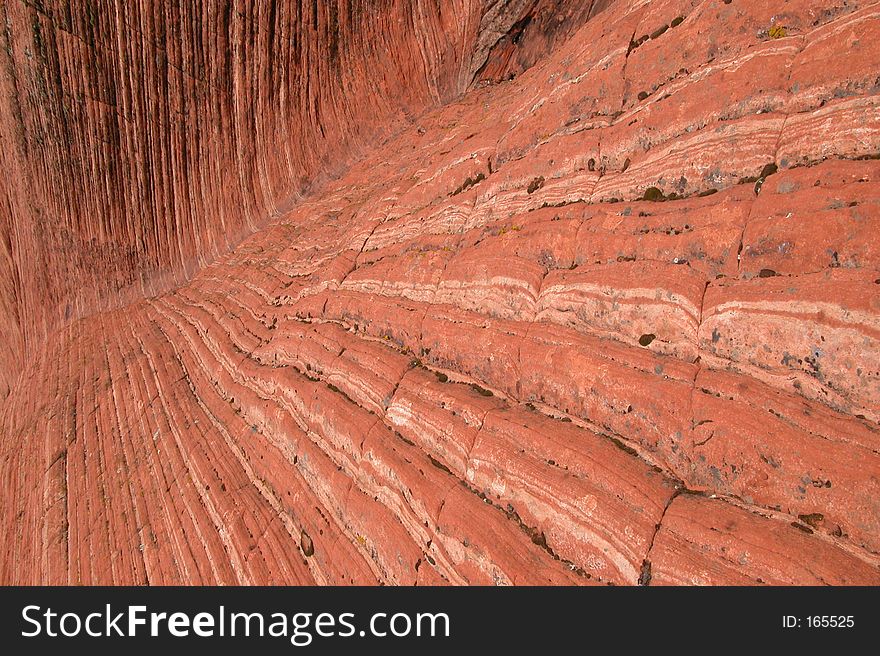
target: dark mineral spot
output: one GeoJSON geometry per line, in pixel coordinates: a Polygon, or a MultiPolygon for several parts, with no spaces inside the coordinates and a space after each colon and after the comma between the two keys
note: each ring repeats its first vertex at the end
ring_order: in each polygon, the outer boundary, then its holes
{"type": "Polygon", "coordinates": [[[778,172],[778,167],[776,163],[769,163],[764,166],[759,175],[759,178],[766,178],[778,172]]]}
{"type": "Polygon", "coordinates": [[[452,471],[444,464],[432,456],[433,455],[428,454],[429,460],[433,466],[449,474],[452,474],[452,471]]]}
{"type": "Polygon", "coordinates": [[[815,528],[824,520],[824,515],[820,513],[811,513],[809,514],[802,514],[798,515],[799,520],[805,524],[815,528]]]}
{"type": "Polygon", "coordinates": [[[489,397],[493,396],[492,392],[472,382],[469,386],[475,391],[482,396],[489,397]]]}
{"type": "Polygon", "coordinates": [[[486,178],[485,174],[481,170],[476,176],[472,177],[469,176],[459,187],[450,194],[450,196],[454,196],[459,194],[474,186],[482,181],[486,178]]]}
{"type": "Polygon", "coordinates": [[[544,532],[540,531],[536,531],[531,535],[531,539],[533,543],[543,548],[547,548],[547,544],[546,539],[544,532]]]}
{"type": "Polygon", "coordinates": [[[300,545],[304,555],[307,557],[311,557],[314,553],[314,547],[313,542],[308,533],[303,529],[301,532],[300,541],[300,545]]]}
{"type": "Polygon", "coordinates": [[[648,187],[644,193],[643,200],[650,201],[654,202],[664,200],[664,194],[659,188],[655,187],[648,187]]]}
{"type": "Polygon", "coordinates": [[[664,25],[650,34],[650,39],[655,39],[662,35],[669,29],[669,25],[664,25]]]}

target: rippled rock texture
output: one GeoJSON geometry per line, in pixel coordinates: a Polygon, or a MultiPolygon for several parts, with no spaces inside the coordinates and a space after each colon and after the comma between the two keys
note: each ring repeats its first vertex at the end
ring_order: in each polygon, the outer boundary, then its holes
{"type": "Polygon", "coordinates": [[[0,325],[6,338],[0,346],[0,396],[4,396],[28,355],[41,349],[47,332],[76,318],[173,287],[325,181],[335,177],[379,140],[393,135],[429,107],[450,101],[465,91],[479,68],[510,76],[536,59],[552,42],[589,18],[592,2],[564,0],[551,15],[567,18],[561,26],[547,23],[550,8],[530,0],[297,0],[293,2],[223,0],[215,2],[11,0],[0,4],[0,160],[6,173],[0,181],[0,325]],[[513,61],[494,46],[512,30],[529,57],[513,61]]]}
{"type": "Polygon", "coordinates": [[[160,16],[155,7],[105,12],[92,28],[17,0],[5,4],[7,57],[29,104],[2,108],[6,168],[54,161],[3,180],[8,347],[9,393],[1,409],[0,580],[7,583],[778,584],[880,584],[880,4],[855,1],[658,0],[585,3],[506,2],[406,3],[299,6],[300,14],[233,7],[226,16],[160,16]],[[82,61],[95,78],[56,65],[62,80],[92,93],[85,102],[58,97],[21,78],[22,26],[35,16],[50,53],[93,47],[107,53],[107,69],[82,61]],[[112,126],[109,145],[97,132],[50,136],[39,159],[23,151],[52,119],[59,102],[88,114],[74,125],[112,126]],[[125,69],[146,75],[102,99],[125,69]],[[122,294],[112,271],[137,284],[137,299],[122,294]],[[135,34],[154,48],[133,65],[135,34]],[[226,53],[229,61],[198,60],[203,51],[226,53]],[[71,297],[83,318],[63,320],[71,297]],[[110,301],[91,299],[100,284],[110,301]]]}

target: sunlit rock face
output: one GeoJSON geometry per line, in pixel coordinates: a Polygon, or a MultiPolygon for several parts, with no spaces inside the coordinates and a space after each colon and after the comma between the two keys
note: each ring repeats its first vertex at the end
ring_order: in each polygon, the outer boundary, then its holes
{"type": "Polygon", "coordinates": [[[209,10],[137,3],[98,3],[83,12],[15,0],[2,5],[0,240],[0,392],[0,583],[773,584],[880,584],[880,160],[880,4],[868,2],[697,0],[562,2],[532,1],[232,3],[209,10]]]}

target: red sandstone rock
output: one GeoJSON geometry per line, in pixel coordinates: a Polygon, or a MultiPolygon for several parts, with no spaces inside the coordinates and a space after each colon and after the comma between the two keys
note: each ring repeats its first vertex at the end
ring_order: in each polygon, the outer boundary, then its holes
{"type": "Polygon", "coordinates": [[[786,275],[812,273],[832,268],[875,268],[880,258],[875,251],[877,244],[869,237],[878,231],[880,188],[877,181],[880,165],[875,161],[860,162],[838,162],[831,166],[792,169],[781,173],[766,182],[752,209],[748,228],[744,234],[740,271],[745,275],[786,275]]]}
{"type": "Polygon", "coordinates": [[[663,585],[754,585],[758,584],[781,585],[803,584],[822,585],[851,585],[857,582],[876,585],[879,580],[876,565],[869,565],[828,541],[815,539],[808,525],[800,524],[796,528],[783,520],[765,517],[717,500],[681,495],[674,500],[668,509],[649,556],[651,583],[663,585]]]}
{"type": "Polygon", "coordinates": [[[858,269],[830,269],[794,277],[777,276],[710,284],[706,292],[700,335],[707,362],[714,367],[728,367],[748,373],[775,386],[795,390],[808,398],[819,399],[834,407],[878,421],[877,403],[880,398],[880,353],[877,314],[880,303],[876,281],[877,271],[858,269]]]}
{"type": "Polygon", "coordinates": [[[875,473],[880,462],[876,447],[876,434],[866,422],[850,421],[823,406],[768,387],[746,377],[704,370],[696,378],[698,393],[693,396],[693,439],[683,449],[689,453],[691,473],[681,472],[690,486],[736,496],[748,502],[783,510],[790,515],[821,516],[823,531],[839,534],[845,533],[855,542],[876,551],[878,482],[875,473]]]}
{"type": "Polygon", "coordinates": [[[622,262],[607,265],[581,266],[572,271],[555,271],[546,277],[539,301],[539,319],[569,326],[583,332],[612,337],[625,342],[675,356],[683,360],[692,360],[697,356],[696,333],[699,324],[703,293],[707,283],[701,274],[687,266],[650,262],[622,262]]]}
{"type": "Polygon", "coordinates": [[[706,0],[490,3],[462,0],[422,12],[414,3],[320,3],[319,14],[214,12],[204,16],[107,12],[102,4],[94,18],[6,4],[0,120],[8,178],[0,184],[0,323],[0,482],[0,583],[579,584],[877,584],[880,580],[879,305],[877,3],[753,2],[706,0]],[[103,55],[102,44],[114,34],[125,44],[130,70],[103,55]],[[180,24],[207,30],[198,48],[180,24]],[[245,46],[227,61],[232,40],[245,46]]]}

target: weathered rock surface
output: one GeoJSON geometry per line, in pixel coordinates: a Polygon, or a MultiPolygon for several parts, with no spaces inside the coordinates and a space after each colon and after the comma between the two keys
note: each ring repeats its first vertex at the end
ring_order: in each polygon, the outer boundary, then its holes
{"type": "MultiPolygon", "coordinates": [[[[172,288],[313,189],[334,178],[378,141],[395,134],[426,109],[460,96],[483,65],[498,68],[494,44],[514,28],[533,59],[590,15],[581,11],[563,25],[527,25],[536,11],[534,0],[361,0],[276,3],[218,2],[204,3],[101,0],[82,4],[49,0],[11,0],[0,5],[0,161],[6,174],[0,181],[0,398],[5,395],[23,363],[41,346],[47,332],[74,319],[172,288]]],[[[524,64],[504,63],[505,69],[518,72],[524,64]]],[[[568,0],[560,8],[594,4],[568,0]]]]}
{"type": "MultiPolygon", "coordinates": [[[[174,290],[80,319],[54,332],[32,354],[1,408],[0,582],[29,583],[756,584],[880,584],[880,119],[880,3],[866,2],[705,0],[621,1],[563,10],[560,32],[549,31],[551,2],[519,3],[487,10],[456,69],[439,94],[423,96],[401,82],[429,110],[358,162],[333,159],[339,173],[174,290]]],[[[470,5],[463,2],[427,31],[443,38],[470,5]]],[[[254,192],[293,187],[286,170],[254,192]]],[[[408,82],[439,84],[433,68],[408,82]]],[[[297,174],[325,172],[320,156],[297,174]]],[[[290,150],[292,135],[282,131],[276,143],[290,150]]]]}

